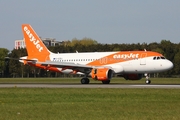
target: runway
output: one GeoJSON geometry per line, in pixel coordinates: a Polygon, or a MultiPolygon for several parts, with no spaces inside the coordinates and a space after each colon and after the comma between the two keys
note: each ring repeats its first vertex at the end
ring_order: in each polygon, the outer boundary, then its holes
{"type": "Polygon", "coordinates": [[[81,84],[54,84],[56,83],[51,84],[45,83],[46,84],[42,83],[1,83],[0,86],[0,88],[175,88],[180,89],[180,85],[161,85],[149,84],[150,85],[143,84],[145,85],[141,84],[85,84],[87,85],[81,84]]]}

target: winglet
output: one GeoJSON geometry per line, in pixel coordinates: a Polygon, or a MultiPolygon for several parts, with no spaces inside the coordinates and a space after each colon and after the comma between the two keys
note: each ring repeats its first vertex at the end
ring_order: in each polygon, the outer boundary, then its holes
{"type": "Polygon", "coordinates": [[[51,53],[44,44],[36,33],[31,26],[32,25],[27,24],[23,24],[22,26],[22,30],[24,37],[27,51],[29,59],[30,58],[36,58],[41,61],[44,61],[49,59],[49,54],[51,53]]]}

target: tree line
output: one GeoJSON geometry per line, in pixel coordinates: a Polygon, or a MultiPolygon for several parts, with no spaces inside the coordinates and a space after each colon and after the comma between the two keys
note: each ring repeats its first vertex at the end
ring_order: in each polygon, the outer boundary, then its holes
{"type": "MultiPolygon", "coordinates": [[[[86,38],[82,40],[74,39],[71,41],[65,42],[60,45],[52,46],[48,47],[48,48],[51,52],[58,53],[72,53],[77,51],[80,52],[98,52],[119,51],[123,51],[142,50],[153,51],[158,52],[162,54],[168,59],[173,62],[174,66],[174,68],[166,72],[160,73],[155,73],[150,76],[159,77],[179,77],[180,73],[180,43],[173,43],[169,40],[163,40],[162,39],[160,43],[155,42],[147,44],[147,43],[141,43],[124,44],[126,43],[120,44],[117,43],[113,44],[103,44],[99,43],[96,41],[89,38],[86,38]]],[[[21,48],[17,49],[13,49],[12,52],[5,48],[0,48],[0,60],[1,58],[0,65],[0,76],[3,77],[66,77],[79,76],[77,75],[70,75],[48,71],[30,66],[29,65],[25,65],[17,60],[13,60],[5,59],[5,57],[16,58],[22,57],[23,56],[27,56],[27,52],[26,49],[21,48]]]]}

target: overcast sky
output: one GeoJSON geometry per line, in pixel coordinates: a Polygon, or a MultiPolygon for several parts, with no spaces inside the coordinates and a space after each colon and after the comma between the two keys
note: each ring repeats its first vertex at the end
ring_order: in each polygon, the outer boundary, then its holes
{"type": "Polygon", "coordinates": [[[101,43],[144,43],[159,42],[163,39],[169,40],[174,43],[180,43],[180,0],[0,0],[0,48],[6,48],[10,50],[14,49],[15,40],[23,39],[21,24],[25,23],[29,23],[33,27],[37,34],[43,38],[56,38],[57,41],[67,40],[71,40],[74,38],[81,39],[85,37],[93,39],[101,43]]]}

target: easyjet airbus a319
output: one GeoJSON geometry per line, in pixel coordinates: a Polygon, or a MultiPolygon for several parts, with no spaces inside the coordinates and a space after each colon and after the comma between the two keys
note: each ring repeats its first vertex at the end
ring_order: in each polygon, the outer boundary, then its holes
{"type": "Polygon", "coordinates": [[[20,58],[20,62],[33,66],[47,70],[52,71],[70,74],[80,74],[85,76],[81,80],[81,84],[89,84],[89,77],[96,80],[102,81],[103,84],[109,84],[114,74],[121,76],[128,80],[140,80],[145,74],[146,78],[146,83],[149,84],[150,82],[148,75],[150,73],[154,73],[161,72],[169,70],[173,67],[173,63],[165,58],[162,54],[156,52],[148,51],[129,51],[107,52],[95,52],[73,53],[58,53],[58,54],[50,52],[33,29],[29,24],[23,24],[22,29],[25,41],[27,51],[28,55],[20,58]]]}

